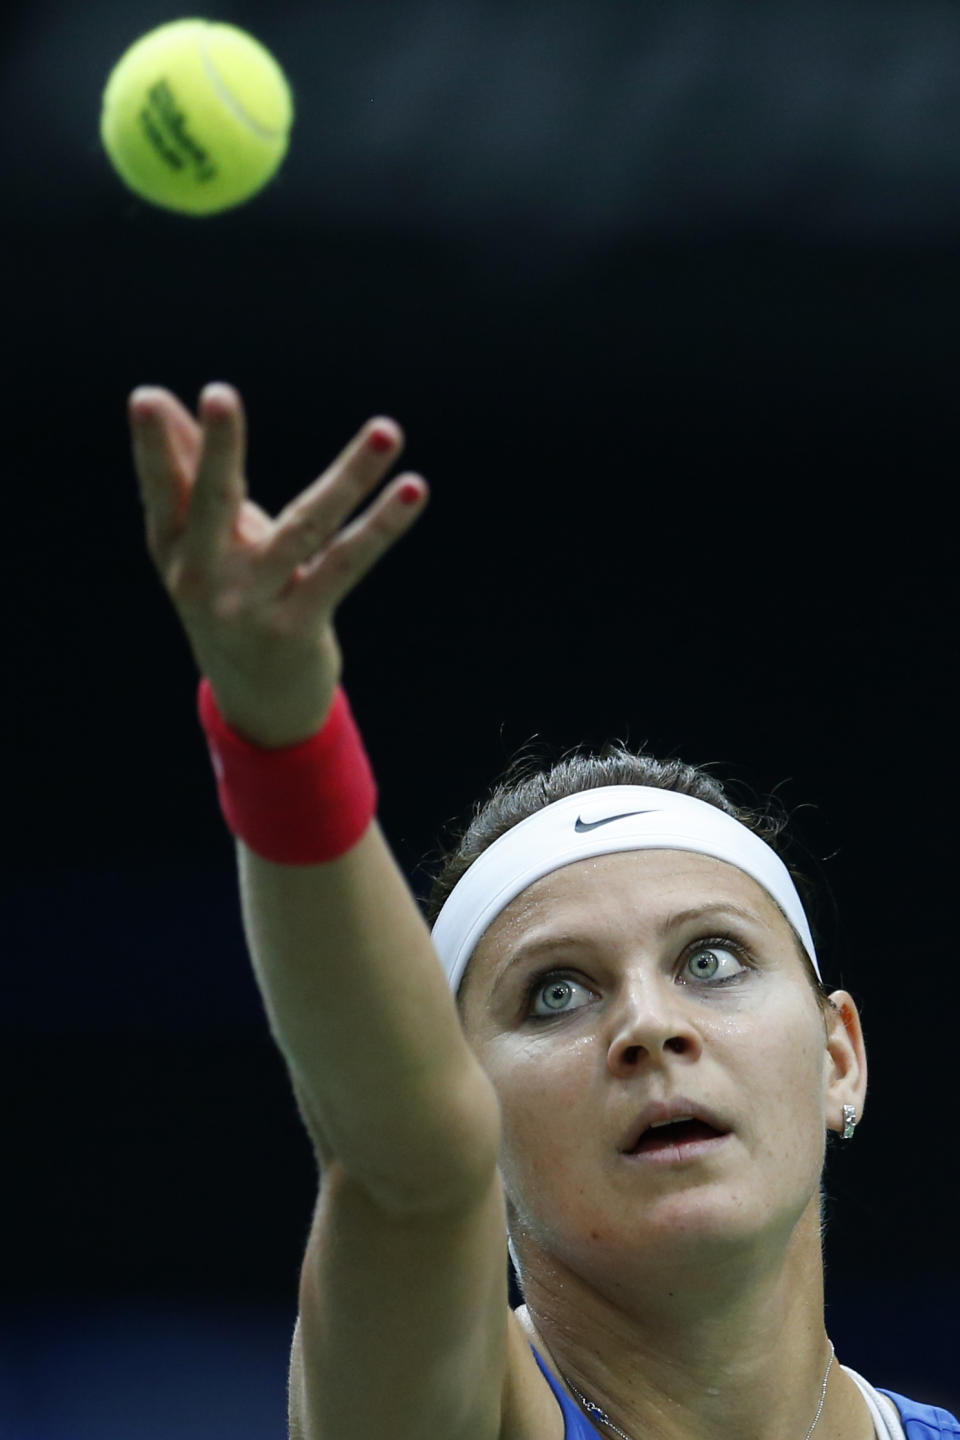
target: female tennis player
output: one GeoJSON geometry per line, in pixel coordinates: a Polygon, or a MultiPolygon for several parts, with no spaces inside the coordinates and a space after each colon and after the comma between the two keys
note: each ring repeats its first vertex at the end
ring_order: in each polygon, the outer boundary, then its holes
{"type": "Polygon", "coordinates": [[[876,1388],[836,1358],[824,1321],[820,1183],[828,1134],[849,1141],[864,1115],[868,1071],[857,1008],[847,991],[824,989],[806,909],[770,826],[735,807],[705,773],[620,750],[562,761],[543,775],[502,783],[477,813],[435,882],[428,925],[376,822],[377,788],[341,682],[343,660],[332,623],[339,604],[422,513],[429,493],[423,477],[402,474],[380,488],[404,441],[389,417],[371,418],[319,478],[273,519],[246,497],[243,399],[219,382],[204,390],[196,418],[169,390],[142,386],[128,397],[134,456],[145,508],[148,549],[202,671],[198,701],[225,818],[236,840],[244,929],[270,1027],[284,1058],[320,1170],[319,1193],[303,1264],[290,1373],[290,1434],[297,1440],[887,1440],[958,1436],[960,1427],[946,1411],[876,1388]],[[509,1308],[507,1238],[526,1303],[509,1308]]]}

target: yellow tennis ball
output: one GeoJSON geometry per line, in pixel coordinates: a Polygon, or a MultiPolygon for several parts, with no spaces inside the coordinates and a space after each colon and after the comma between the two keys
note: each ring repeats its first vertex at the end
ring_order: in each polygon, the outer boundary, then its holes
{"type": "Polygon", "coordinates": [[[186,214],[207,215],[239,205],[257,193],[277,171],[287,150],[294,109],[290,86],[278,62],[252,35],[230,24],[191,18],[169,22],[140,37],[122,56],[110,74],[103,95],[100,132],[103,145],[118,174],[133,191],[153,204],[186,214]]]}

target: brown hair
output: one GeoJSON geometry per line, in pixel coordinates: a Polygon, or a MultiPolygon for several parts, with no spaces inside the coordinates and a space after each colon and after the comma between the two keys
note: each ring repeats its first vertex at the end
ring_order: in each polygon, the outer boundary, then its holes
{"type": "MultiPolygon", "coordinates": [[[[470,819],[456,829],[439,850],[439,868],[434,871],[424,909],[431,928],[448,896],[472,863],[507,830],[553,802],[585,790],[612,785],[640,785],[675,791],[709,803],[741,822],[773,848],[787,866],[803,902],[818,949],[817,896],[809,880],[791,862],[784,834],[789,818],[778,801],[771,795],[761,807],[735,803],[726,792],[735,782],[721,782],[701,766],[690,765],[678,759],[660,760],[646,753],[632,751],[620,740],[608,742],[598,754],[577,746],[558,758],[519,751],[491,786],[485,798],[475,803],[470,819]]],[[[811,961],[798,938],[797,949],[824,1015],[831,1007],[828,989],[817,977],[811,961]]],[[[465,991],[461,986],[458,1009],[465,991]]]]}

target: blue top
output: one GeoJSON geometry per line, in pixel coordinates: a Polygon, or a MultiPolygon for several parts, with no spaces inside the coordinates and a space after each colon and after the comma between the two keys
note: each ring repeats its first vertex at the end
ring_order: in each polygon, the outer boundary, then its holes
{"type": "MultiPolygon", "coordinates": [[[[945,1410],[913,1401],[888,1390],[880,1390],[896,1404],[909,1440],[957,1440],[960,1435],[960,1420],[945,1410]]],[[[562,1410],[565,1424],[564,1440],[609,1440],[609,1436],[603,1433],[592,1424],[578,1404],[566,1393],[544,1362],[536,1347],[531,1344],[534,1355],[562,1410]]]]}
{"type": "Polygon", "coordinates": [[[531,1348],[538,1364],[557,1399],[563,1413],[565,1427],[564,1432],[564,1440],[610,1440],[604,1435],[592,1425],[580,1407],[564,1390],[544,1362],[539,1352],[531,1343],[531,1348]]]}

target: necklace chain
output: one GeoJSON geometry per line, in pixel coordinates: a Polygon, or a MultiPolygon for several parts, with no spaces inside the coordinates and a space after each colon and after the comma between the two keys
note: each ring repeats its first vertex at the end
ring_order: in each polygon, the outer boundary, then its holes
{"type": "MultiPolygon", "coordinates": [[[[568,1379],[564,1377],[566,1383],[577,1396],[586,1410],[597,1417],[600,1422],[615,1432],[625,1440],[630,1440],[629,1436],[615,1425],[599,1406],[585,1397],[579,1389],[568,1379]]],[[[804,1439],[809,1440],[821,1416],[824,1406],[829,1376],[835,1357],[834,1345],[830,1342],[830,1356],[824,1378],[819,1402],[815,1417],[804,1439]]]]}

